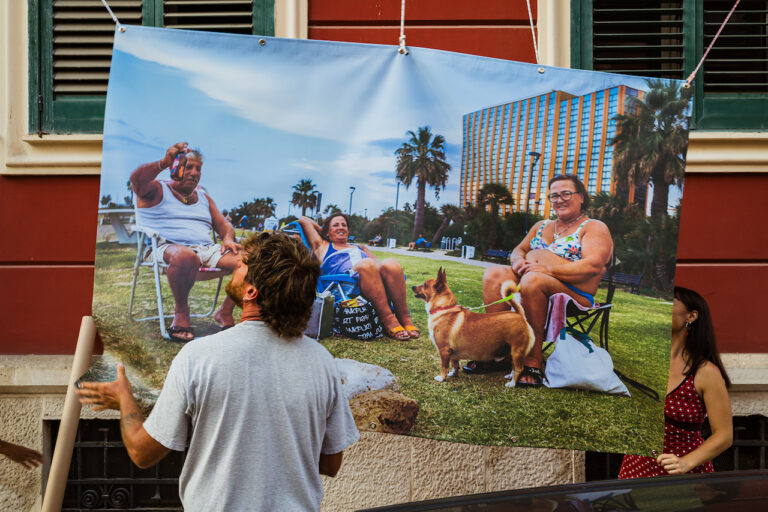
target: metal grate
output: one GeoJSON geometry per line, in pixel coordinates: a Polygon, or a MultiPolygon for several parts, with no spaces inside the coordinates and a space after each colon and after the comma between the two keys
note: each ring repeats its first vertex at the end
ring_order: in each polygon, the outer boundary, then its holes
{"type": "MultiPolygon", "coordinates": [[[[102,95],[106,93],[112,50],[115,25],[101,2],[90,0],[54,0],[52,5],[53,87],[54,100],[57,94],[78,95],[102,95]]],[[[121,23],[139,25],[142,21],[142,0],[110,0],[110,5],[121,23]]]]}
{"type": "Polygon", "coordinates": [[[253,0],[165,0],[163,11],[164,26],[170,28],[215,31],[234,33],[253,34],[253,0]]]}
{"type": "MultiPolygon", "coordinates": [[[[742,0],[722,32],[703,65],[704,81],[704,90],[705,94],[752,93],[768,93],[768,0],[742,0]]],[[[708,46],[733,5],[733,0],[703,0],[703,48],[708,46]]]]}
{"type": "Polygon", "coordinates": [[[675,1],[648,1],[637,3],[629,3],[624,0],[594,0],[592,32],[593,69],[599,71],[639,75],[663,78],[682,79],[684,74],[683,0],[675,1]]]}
{"type": "MultiPolygon", "coordinates": [[[[126,510],[161,511],[183,511],[178,493],[178,480],[184,461],[185,453],[172,451],[155,467],[143,470],[131,463],[121,439],[119,420],[81,420],[79,426],[68,477],[62,512],[82,512],[126,510]]],[[[55,440],[59,423],[51,421],[51,440],[55,440]]]]}
{"type": "MultiPolygon", "coordinates": [[[[713,464],[716,471],[728,471],[768,469],[768,418],[756,415],[755,416],[733,417],[734,433],[734,440],[732,446],[713,460],[713,464]]],[[[597,452],[585,452],[585,481],[592,481],[612,479],[617,479],[623,456],[620,454],[597,452]]],[[[711,434],[707,421],[703,429],[703,434],[706,439],[711,434]]]]}
{"type": "MultiPolygon", "coordinates": [[[[768,451],[768,417],[755,415],[746,417],[734,417],[734,439],[733,444],[730,448],[713,460],[715,468],[722,471],[757,469],[768,469],[767,459],[768,451]]],[[[703,435],[708,436],[709,432],[706,428],[703,435]]]]}

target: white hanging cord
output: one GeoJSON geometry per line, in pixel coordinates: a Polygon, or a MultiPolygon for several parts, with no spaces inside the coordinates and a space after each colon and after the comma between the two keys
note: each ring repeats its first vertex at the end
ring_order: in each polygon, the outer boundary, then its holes
{"type": "MultiPolygon", "coordinates": [[[[537,44],[536,37],[532,15],[530,0],[526,0],[527,4],[529,20],[532,35],[533,45],[535,53],[537,66],[539,63],[539,54],[537,44]]],[[[539,71],[542,72],[542,70],[539,71]]]]}
{"type": "Polygon", "coordinates": [[[706,58],[709,52],[712,48],[737,7],[741,0],[736,0],[735,3],[723,22],[698,64],[692,73],[688,77],[684,86],[685,88],[689,88],[698,71],[702,65],[706,58]]]}
{"type": "Polygon", "coordinates": [[[109,6],[106,0],[101,0],[101,1],[117,26],[120,32],[125,32],[125,27],[121,24],[116,16],[112,10],[109,6]]]}
{"type": "Polygon", "coordinates": [[[405,44],[406,38],[404,33],[405,15],[405,4],[406,0],[401,0],[401,23],[400,25],[399,48],[398,52],[403,55],[408,55],[408,51],[405,44]]]}

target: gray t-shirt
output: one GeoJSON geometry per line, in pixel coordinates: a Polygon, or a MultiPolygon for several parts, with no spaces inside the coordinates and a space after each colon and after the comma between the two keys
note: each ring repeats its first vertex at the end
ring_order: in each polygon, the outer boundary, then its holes
{"type": "Polygon", "coordinates": [[[340,453],[359,438],[334,359],[322,345],[306,337],[289,340],[279,338],[264,322],[248,321],[211,336],[195,340],[183,347],[171,364],[162,392],[144,427],[150,436],[169,449],[183,450],[189,435],[189,450],[180,478],[180,496],[186,511],[296,511],[319,510],[324,490],[318,469],[320,454],[340,453]]]}

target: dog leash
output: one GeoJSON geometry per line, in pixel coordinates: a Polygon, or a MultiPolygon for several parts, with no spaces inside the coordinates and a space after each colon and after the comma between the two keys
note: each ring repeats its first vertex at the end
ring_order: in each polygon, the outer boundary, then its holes
{"type": "Polygon", "coordinates": [[[474,310],[501,303],[506,302],[513,299],[514,295],[514,293],[506,297],[496,301],[489,304],[484,304],[480,306],[474,307],[464,307],[464,309],[470,310],[474,310]]]}

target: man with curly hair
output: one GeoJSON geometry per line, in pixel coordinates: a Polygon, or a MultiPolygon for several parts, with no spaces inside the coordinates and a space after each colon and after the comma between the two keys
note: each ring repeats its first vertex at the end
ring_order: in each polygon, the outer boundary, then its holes
{"type": "Polygon", "coordinates": [[[226,292],[243,310],[241,322],[235,327],[185,345],[171,364],[163,389],[151,414],[144,422],[121,364],[118,368],[118,380],[108,383],[82,383],[79,400],[100,410],[109,408],[121,410],[121,434],[130,458],[144,469],[157,463],[171,450],[184,450],[189,439],[188,452],[179,481],[181,499],[186,511],[277,510],[319,510],[323,494],[321,474],[334,476],[340,468],[343,450],[359,438],[334,360],[325,348],[302,334],[309,319],[320,267],[301,243],[284,235],[264,232],[253,236],[245,242],[241,258],[226,292]]]}

